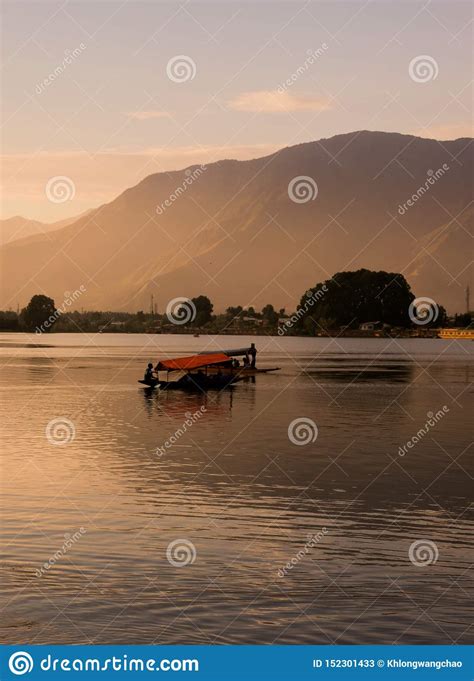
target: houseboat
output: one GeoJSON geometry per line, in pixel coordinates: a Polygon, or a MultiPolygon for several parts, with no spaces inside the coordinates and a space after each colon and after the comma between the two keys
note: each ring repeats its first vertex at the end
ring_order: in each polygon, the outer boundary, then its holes
{"type": "Polygon", "coordinates": [[[455,339],[470,340],[474,340],[474,328],[444,328],[439,330],[438,337],[442,339],[455,339]]]}

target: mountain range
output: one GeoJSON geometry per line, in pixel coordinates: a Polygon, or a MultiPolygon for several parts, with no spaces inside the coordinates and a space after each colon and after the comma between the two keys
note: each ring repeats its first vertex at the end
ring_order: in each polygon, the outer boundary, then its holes
{"type": "Polygon", "coordinates": [[[444,142],[395,133],[360,131],[285,148],[266,157],[245,161],[226,160],[172,172],[152,174],[110,202],[46,233],[37,232],[1,246],[2,274],[0,308],[24,306],[34,293],[47,293],[60,305],[66,293],[85,287],[86,291],[76,302],[78,309],[149,310],[151,294],[162,312],[171,298],[209,295],[217,312],[234,305],[261,307],[267,303],[293,311],[304,291],[338,271],[364,268],[403,273],[416,296],[429,296],[452,312],[464,310],[465,289],[470,280],[472,245],[472,207],[473,163],[471,137],[444,142]]]}
{"type": "Polygon", "coordinates": [[[87,214],[90,211],[87,211],[80,215],[53,222],[54,223],[46,223],[30,219],[20,216],[14,216],[8,219],[0,220],[0,245],[2,245],[24,238],[48,233],[62,228],[74,222],[87,214]]]}

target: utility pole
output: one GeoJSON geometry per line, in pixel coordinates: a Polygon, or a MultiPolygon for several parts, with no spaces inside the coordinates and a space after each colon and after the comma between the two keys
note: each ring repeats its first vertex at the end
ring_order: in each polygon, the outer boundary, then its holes
{"type": "Polygon", "coordinates": [[[152,317],[154,314],[154,297],[152,293],[151,295],[151,305],[150,307],[152,317]]]}
{"type": "Polygon", "coordinates": [[[466,312],[469,313],[470,311],[470,289],[468,284],[466,287],[466,312]]]}

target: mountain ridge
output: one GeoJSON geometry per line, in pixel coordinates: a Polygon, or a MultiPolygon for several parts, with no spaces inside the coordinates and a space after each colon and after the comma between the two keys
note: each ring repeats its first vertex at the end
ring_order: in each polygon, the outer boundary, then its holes
{"type": "Polygon", "coordinates": [[[453,310],[461,307],[468,276],[472,211],[468,209],[471,200],[472,164],[471,138],[442,142],[399,133],[360,131],[286,147],[264,157],[242,161],[226,159],[201,166],[195,164],[181,170],[151,174],[110,201],[36,243],[14,242],[2,248],[2,260],[6,262],[1,295],[1,305],[25,304],[34,293],[46,292],[59,301],[64,293],[85,284],[87,291],[76,304],[91,309],[148,309],[152,293],[162,311],[171,298],[208,294],[219,311],[230,305],[268,304],[293,309],[305,289],[341,270],[363,267],[403,272],[417,295],[427,295],[453,310]],[[317,196],[304,204],[292,201],[288,193],[289,182],[300,176],[311,178],[317,184],[317,196]],[[396,212],[443,163],[449,167],[403,215],[396,212]],[[169,199],[182,187],[176,200],[169,199]],[[198,168],[204,170],[192,180],[198,168]]]}
{"type": "Polygon", "coordinates": [[[69,225],[88,214],[91,210],[86,210],[81,214],[48,223],[18,215],[8,218],[0,220],[0,245],[4,245],[13,241],[17,241],[22,239],[26,239],[40,235],[44,235],[62,228],[69,225]]]}

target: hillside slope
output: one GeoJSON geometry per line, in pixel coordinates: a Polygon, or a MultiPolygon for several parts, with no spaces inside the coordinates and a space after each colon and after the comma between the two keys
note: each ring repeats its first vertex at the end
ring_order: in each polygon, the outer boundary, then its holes
{"type": "Polygon", "coordinates": [[[304,290],[337,271],[362,267],[404,272],[416,295],[430,296],[449,309],[462,309],[472,250],[472,139],[441,142],[393,133],[362,131],[286,148],[270,156],[249,161],[219,161],[202,170],[191,169],[151,175],[110,202],[47,236],[10,243],[1,249],[3,272],[0,307],[24,305],[35,292],[43,291],[60,301],[65,293],[83,285],[88,289],[77,304],[90,309],[148,309],[151,292],[162,311],[172,297],[207,294],[218,310],[236,304],[261,306],[269,302],[292,310],[304,290]],[[311,178],[318,187],[316,199],[298,203],[289,198],[288,184],[299,175],[311,178]],[[411,207],[405,203],[421,187],[427,187],[411,207]]]}

